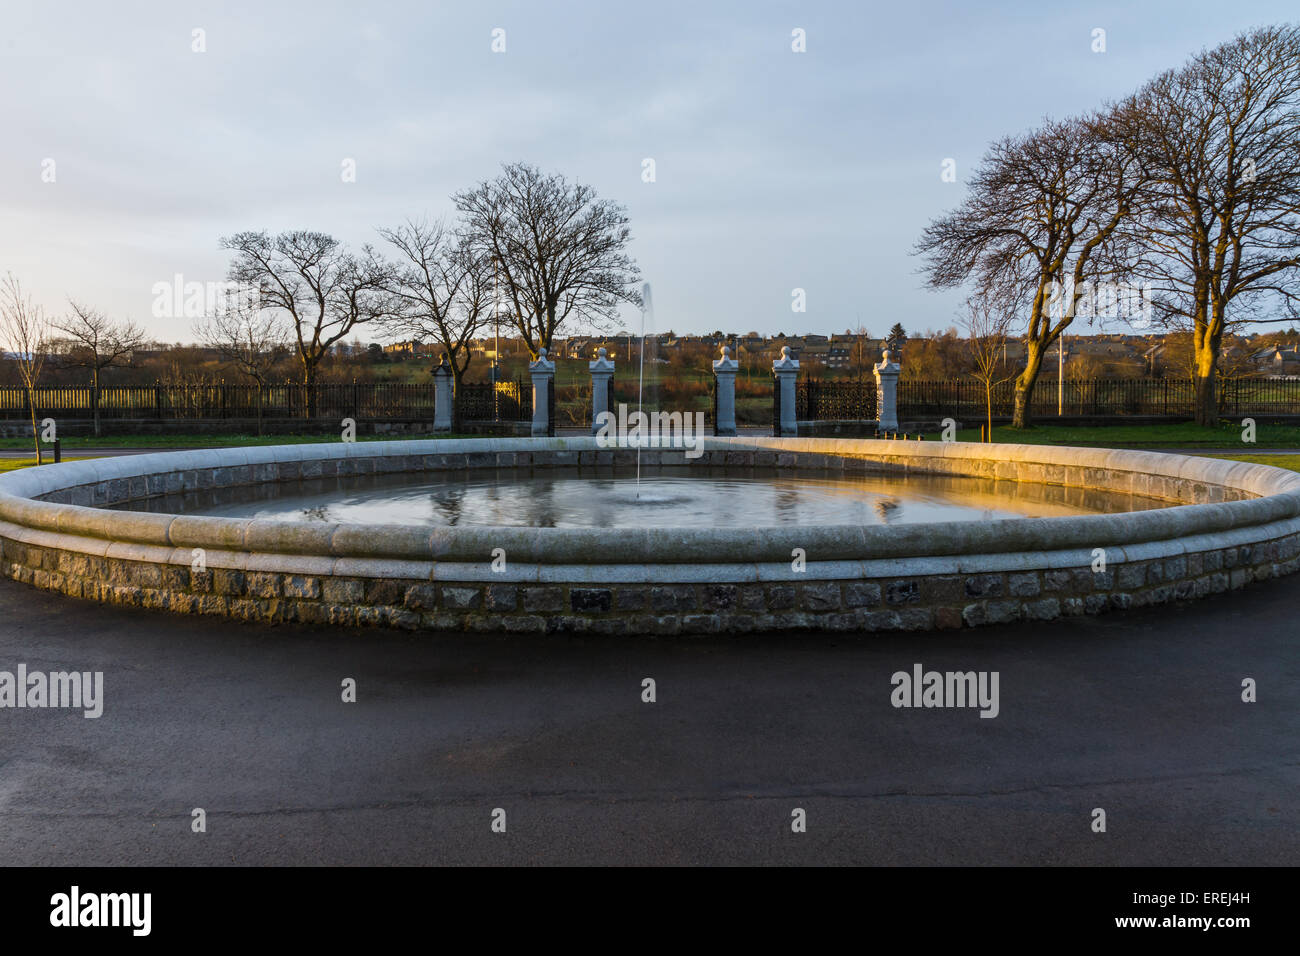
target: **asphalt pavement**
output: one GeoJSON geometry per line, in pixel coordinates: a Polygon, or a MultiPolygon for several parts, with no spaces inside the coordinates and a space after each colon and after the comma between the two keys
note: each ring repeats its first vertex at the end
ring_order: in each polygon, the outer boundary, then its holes
{"type": "Polygon", "coordinates": [[[1300,661],[1293,578],[1199,602],[1088,618],[930,634],[611,639],[469,636],[262,626],[95,605],[0,580],[0,671],[103,671],[104,711],[96,720],[66,709],[0,709],[0,861],[9,864],[946,864],[1300,864],[1300,661]],[[974,708],[894,708],[891,675],[919,663],[926,669],[999,672],[999,716],[982,719],[974,708]],[[1243,678],[1257,681],[1258,702],[1241,701],[1243,678]],[[806,811],[807,832],[791,831],[796,808],[806,811]],[[642,702],[645,677],[655,680],[655,703],[642,702]],[[342,701],[346,678],[356,680],[356,702],[342,701]],[[206,833],[191,829],[196,807],[206,814],[206,833]],[[1097,808],[1106,812],[1106,833],[1092,831],[1097,808]],[[491,830],[495,810],[504,810],[505,833],[491,830]]]}

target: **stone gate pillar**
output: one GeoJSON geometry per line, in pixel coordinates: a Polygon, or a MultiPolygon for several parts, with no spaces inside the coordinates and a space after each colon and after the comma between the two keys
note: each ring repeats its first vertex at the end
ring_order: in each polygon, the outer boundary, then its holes
{"type": "Polygon", "coordinates": [[[612,394],[612,384],[615,368],[615,362],[607,357],[607,350],[603,347],[598,349],[597,358],[588,364],[592,381],[592,435],[596,434],[600,429],[599,416],[606,411],[613,413],[612,394]]]}
{"type": "Polygon", "coordinates": [[[782,346],[782,357],[772,363],[779,410],[778,420],[774,422],[774,433],[781,437],[797,437],[797,426],[795,406],[796,402],[796,391],[795,387],[800,363],[791,357],[790,346],[782,346]]]}
{"type": "Polygon", "coordinates": [[[885,432],[897,432],[899,425],[897,414],[897,385],[900,369],[899,365],[891,361],[889,349],[885,349],[880,363],[873,366],[877,387],[877,430],[885,432]]]}
{"type": "Polygon", "coordinates": [[[439,364],[432,370],[435,386],[434,418],[433,429],[434,433],[452,432],[454,419],[453,373],[446,354],[444,353],[439,364]]]}
{"type": "Polygon", "coordinates": [[[552,389],[556,367],[553,361],[548,360],[546,348],[541,348],[539,352],[538,359],[528,365],[533,387],[533,413],[531,427],[531,435],[535,437],[551,435],[551,411],[552,389]]]}
{"type": "Polygon", "coordinates": [[[712,366],[715,377],[714,436],[735,436],[737,432],[735,413],[735,382],[738,366],[738,362],[730,357],[730,347],[722,346],[720,359],[713,361],[712,366]]]}

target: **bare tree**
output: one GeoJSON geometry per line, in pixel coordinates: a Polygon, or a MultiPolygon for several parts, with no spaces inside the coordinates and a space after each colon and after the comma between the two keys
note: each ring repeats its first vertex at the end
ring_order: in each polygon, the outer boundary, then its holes
{"type": "Polygon", "coordinates": [[[145,339],[145,332],[130,320],[114,321],[101,311],[69,298],[70,313],[51,324],[68,338],[58,344],[57,354],[60,364],[70,367],[87,369],[91,375],[91,404],[94,436],[101,436],[100,404],[102,371],[127,364],[133,352],[141,347],[145,339]]]}
{"type": "Polygon", "coordinates": [[[546,175],[526,163],[504,165],[502,175],[453,197],[472,243],[483,255],[496,258],[503,292],[513,313],[512,320],[533,357],[542,348],[550,349],[557,330],[569,319],[580,319],[598,328],[613,320],[621,303],[640,304],[638,268],[624,250],[631,237],[625,208],[608,200],[599,200],[591,187],[569,181],[559,174],[546,175]]]}
{"type": "Polygon", "coordinates": [[[316,416],[319,367],[331,348],[360,325],[392,318],[400,305],[391,293],[393,267],[382,260],[368,244],[358,256],[345,250],[331,235],[300,230],[270,236],[264,232],[245,232],[221,239],[221,245],[235,253],[227,277],[247,289],[255,289],[261,308],[278,311],[287,317],[307,394],[307,417],[316,416]]]}
{"type": "Polygon", "coordinates": [[[992,433],[992,392],[997,386],[1016,377],[1016,372],[1005,362],[1006,346],[1013,326],[1012,313],[1005,303],[1000,304],[986,297],[973,297],[967,300],[963,324],[967,332],[970,349],[975,368],[969,373],[984,385],[986,400],[986,417],[989,440],[992,433]]]}
{"type": "Polygon", "coordinates": [[[39,430],[37,424],[37,399],[36,388],[41,374],[48,342],[50,327],[42,309],[24,293],[18,280],[10,272],[0,284],[0,336],[12,354],[27,393],[37,466],[43,462],[39,430]]]}
{"type": "Polygon", "coordinates": [[[1264,308],[1281,303],[1290,315],[1273,321],[1293,321],[1300,301],[1300,27],[1258,28],[1214,49],[1200,52],[1181,68],[1161,74],[1122,105],[1122,134],[1150,168],[1151,176],[1142,192],[1133,236],[1138,247],[1134,270],[1153,282],[1156,311],[1166,327],[1192,333],[1195,359],[1196,421],[1205,426],[1218,421],[1217,378],[1224,332],[1249,321],[1259,321],[1264,308]]]}
{"type": "Polygon", "coordinates": [[[256,385],[256,415],[258,436],[263,432],[263,393],[269,385],[272,371],[283,356],[289,344],[289,333],[282,311],[259,308],[256,303],[228,301],[225,307],[195,323],[195,334],[204,345],[215,350],[256,385]]]}
{"type": "Polygon", "coordinates": [[[1031,397],[1045,354],[1074,317],[1078,302],[1093,284],[1119,271],[1111,240],[1132,209],[1143,178],[1141,165],[1117,136],[1109,114],[1048,122],[1025,136],[1007,137],[993,145],[973,178],[966,201],[957,210],[930,223],[915,250],[925,256],[930,286],[951,289],[973,281],[975,294],[1018,303],[1026,319],[1026,363],[1016,382],[1013,426],[1029,427],[1031,397]]]}
{"type": "Polygon", "coordinates": [[[489,257],[472,243],[449,230],[444,222],[409,221],[396,228],[379,230],[382,237],[399,250],[402,262],[394,269],[392,291],[401,305],[386,323],[389,328],[422,340],[435,340],[449,359],[457,392],[472,356],[471,341],[489,320],[492,303],[492,267],[489,257]]]}

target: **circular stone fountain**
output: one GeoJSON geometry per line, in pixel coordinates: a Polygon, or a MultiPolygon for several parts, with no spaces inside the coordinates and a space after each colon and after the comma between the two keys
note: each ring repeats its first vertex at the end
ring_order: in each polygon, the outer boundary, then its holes
{"type": "Polygon", "coordinates": [[[105,459],[28,469],[0,477],[0,570],[14,580],[90,600],[267,622],[392,626],[412,629],[656,634],[766,631],[805,628],[847,631],[946,628],[1103,611],[1202,596],[1296,570],[1300,548],[1300,475],[1265,466],[1145,452],[1014,445],[780,438],[706,438],[699,458],[678,450],[642,449],[648,526],[638,526],[633,486],[618,491],[630,519],[550,522],[554,527],[421,521],[399,514],[393,524],[364,523],[329,511],[250,517],[130,510],[174,503],[244,506],[266,487],[370,475],[412,483],[453,477],[484,487],[524,487],[540,478],[592,482],[591,511],[610,478],[636,462],[636,450],[599,447],[596,438],[408,441],[205,450],[105,459]],[[716,520],[669,519],[673,494],[691,502],[690,488],[667,491],[653,484],[666,475],[722,479],[725,488],[756,474],[776,480],[805,476],[865,499],[892,475],[906,510],[909,488],[945,487],[978,497],[976,513],[900,524],[881,507],[831,524],[818,509],[774,522],[772,506],[741,488],[716,520]],[[1015,483],[1016,494],[986,495],[992,481],[1015,483]],[[1111,506],[1125,513],[1088,513],[1111,506]]]}

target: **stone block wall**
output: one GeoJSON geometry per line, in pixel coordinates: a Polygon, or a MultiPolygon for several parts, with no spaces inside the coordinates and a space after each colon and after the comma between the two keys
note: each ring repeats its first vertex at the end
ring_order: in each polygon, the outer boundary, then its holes
{"type": "MultiPolygon", "coordinates": [[[[392,627],[412,630],[649,635],[736,633],[813,629],[844,632],[945,629],[1100,613],[1216,594],[1296,571],[1300,555],[1300,477],[1277,469],[1150,454],[1073,449],[1026,449],[1022,458],[994,456],[1008,445],[916,452],[895,442],[714,439],[699,464],[708,466],[896,470],[993,478],[1014,470],[1043,482],[1129,490],[1199,504],[1128,515],[888,528],[646,530],[633,534],[597,529],[368,529],[363,526],[322,527],[103,510],[93,506],[179,491],[320,476],[469,468],[611,467],[635,460],[635,451],[597,448],[593,439],[506,439],[485,441],[401,442],[365,453],[324,446],[238,450],[235,456],[203,451],[69,464],[0,478],[0,573],[21,583],[86,600],[186,614],[213,614],[262,623],[392,627]],[[502,575],[490,567],[491,543],[500,537],[516,556],[502,575]],[[809,546],[806,571],[794,571],[787,556],[798,541],[809,546]],[[202,570],[191,558],[203,550],[202,570]]],[[[657,464],[688,464],[680,451],[645,452],[657,464]]]]}
{"type": "Polygon", "coordinates": [[[87,600],[187,614],[211,614],[270,624],[385,626],[413,630],[661,635],[735,633],[788,630],[866,631],[950,629],[1016,621],[1041,621],[1204,597],[1295,572],[1300,564],[1300,533],[1273,541],[1122,564],[1097,573],[1088,568],[878,578],[849,581],[794,580],[778,583],[594,584],[442,583],[420,580],[242,571],[230,569],[196,571],[187,566],[124,560],[5,540],[3,575],[25,584],[87,600]]]}

